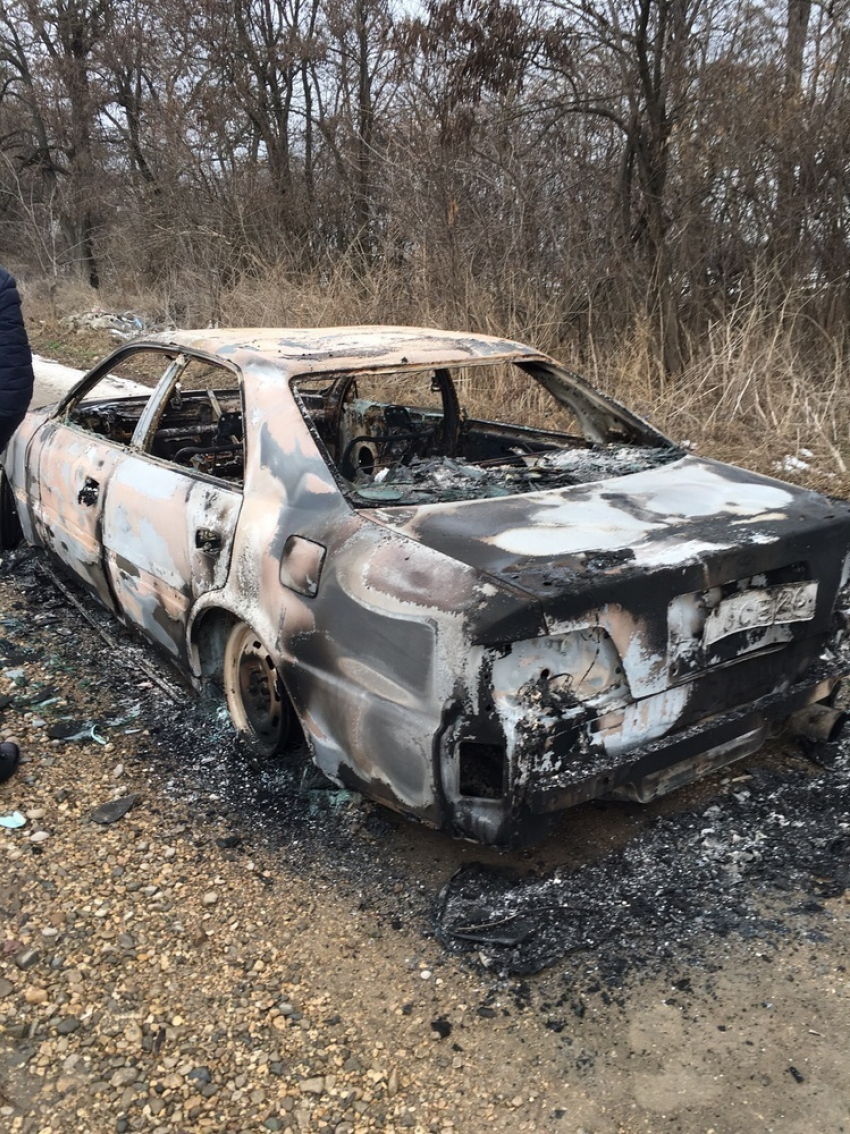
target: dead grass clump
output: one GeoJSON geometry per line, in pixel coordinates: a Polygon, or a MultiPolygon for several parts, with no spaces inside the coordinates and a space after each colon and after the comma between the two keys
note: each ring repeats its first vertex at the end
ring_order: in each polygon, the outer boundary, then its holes
{"type": "Polygon", "coordinates": [[[850,396],[841,349],[813,328],[801,327],[801,318],[789,314],[791,306],[771,312],[755,302],[713,325],[682,374],[674,380],[653,373],[651,339],[645,328],[637,327],[632,339],[599,361],[592,379],[676,439],[691,441],[701,452],[837,494],[850,491],[850,396]]]}

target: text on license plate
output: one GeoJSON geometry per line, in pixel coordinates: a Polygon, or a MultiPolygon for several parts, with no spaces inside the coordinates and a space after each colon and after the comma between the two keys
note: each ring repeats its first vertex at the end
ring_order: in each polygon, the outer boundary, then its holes
{"type": "Polygon", "coordinates": [[[725,598],[707,617],[703,632],[703,643],[706,647],[732,634],[748,630],[769,627],[775,624],[807,621],[812,619],[815,612],[818,584],[814,582],[781,584],[773,587],[751,589],[725,598]]]}

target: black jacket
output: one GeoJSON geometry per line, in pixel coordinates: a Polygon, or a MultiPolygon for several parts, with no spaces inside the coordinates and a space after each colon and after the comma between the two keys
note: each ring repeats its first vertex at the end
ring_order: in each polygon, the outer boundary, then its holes
{"type": "Polygon", "coordinates": [[[14,430],[23,418],[32,398],[34,380],[31,353],[21,310],[21,302],[14,278],[0,266],[0,449],[4,448],[14,430]]]}

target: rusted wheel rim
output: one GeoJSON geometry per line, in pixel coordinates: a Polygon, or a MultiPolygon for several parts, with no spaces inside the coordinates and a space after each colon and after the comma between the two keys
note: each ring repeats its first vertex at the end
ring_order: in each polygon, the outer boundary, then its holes
{"type": "Polygon", "coordinates": [[[224,682],[229,711],[237,731],[254,739],[263,750],[271,754],[280,750],[285,741],[288,728],[288,709],[271,656],[259,637],[249,625],[239,622],[231,631],[225,651],[224,682]]]}

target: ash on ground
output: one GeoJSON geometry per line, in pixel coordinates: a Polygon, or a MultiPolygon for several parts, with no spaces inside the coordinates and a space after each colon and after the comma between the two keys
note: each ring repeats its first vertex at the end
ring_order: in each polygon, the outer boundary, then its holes
{"type": "Polygon", "coordinates": [[[623,849],[577,870],[525,875],[475,864],[462,868],[448,882],[437,901],[437,935],[452,952],[473,952],[476,962],[503,975],[535,973],[572,953],[593,953],[601,976],[615,984],[629,970],[651,971],[695,944],[730,935],[767,941],[796,932],[815,942],[825,939],[830,916],[822,901],[840,896],[850,883],[850,741],[819,748],[822,765],[816,775],[804,770],[739,772],[730,793],[719,796],[701,811],[657,818],[623,849]],[[812,928],[812,916],[824,924],[812,928]]]}

